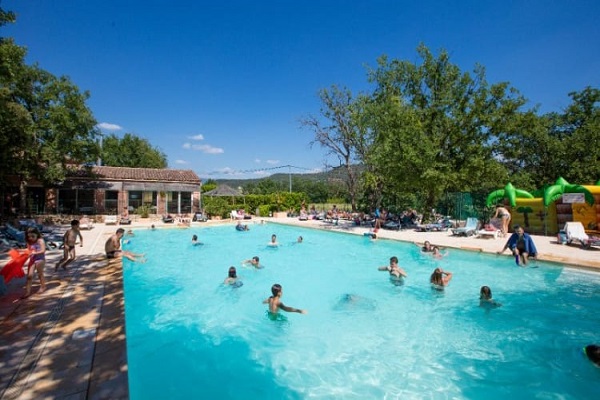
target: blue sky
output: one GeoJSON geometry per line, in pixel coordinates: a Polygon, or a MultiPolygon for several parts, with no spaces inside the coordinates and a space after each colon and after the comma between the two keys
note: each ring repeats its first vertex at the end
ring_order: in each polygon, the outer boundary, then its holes
{"type": "Polygon", "coordinates": [[[570,103],[568,93],[600,84],[600,2],[595,0],[569,1],[493,1],[477,0],[455,1],[269,1],[129,1],[3,0],[2,8],[17,13],[17,22],[2,29],[0,35],[14,37],[18,44],[28,47],[28,63],[35,62],[55,75],[67,75],[80,89],[92,93],[88,103],[104,133],[132,133],[145,138],[167,155],[170,168],[192,169],[202,178],[251,178],[289,170],[265,170],[290,164],[310,170],[324,168],[325,155],[322,149],[308,146],[314,134],[300,127],[299,119],[309,114],[318,115],[320,106],[317,91],[335,84],[347,87],[355,93],[369,89],[365,66],[374,66],[379,55],[419,62],[415,49],[422,42],[436,53],[445,48],[463,71],[471,71],[477,62],[486,67],[488,82],[508,81],[543,112],[560,111],[570,103]]]}

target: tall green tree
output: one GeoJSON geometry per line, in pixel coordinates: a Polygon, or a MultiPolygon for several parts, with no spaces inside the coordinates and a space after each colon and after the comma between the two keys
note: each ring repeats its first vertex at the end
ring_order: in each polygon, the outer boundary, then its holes
{"type": "Polygon", "coordinates": [[[350,199],[352,210],[356,211],[359,183],[359,177],[356,169],[351,167],[360,160],[360,147],[363,143],[360,130],[356,123],[355,115],[354,100],[350,90],[333,85],[330,89],[322,89],[319,93],[321,104],[321,118],[311,115],[301,120],[301,125],[314,133],[315,137],[310,146],[317,144],[326,149],[329,155],[337,157],[340,165],[344,168],[347,174],[346,183],[350,199]]]}
{"type": "Polygon", "coordinates": [[[148,168],[167,168],[167,156],[159,149],[152,146],[148,140],[127,132],[121,139],[113,134],[103,137],[101,158],[103,165],[117,167],[148,168]]]}
{"type": "Polygon", "coordinates": [[[414,191],[422,195],[426,209],[433,208],[445,191],[466,191],[483,188],[506,177],[506,171],[494,155],[493,148],[495,139],[506,130],[515,129],[514,119],[526,101],[518,92],[507,83],[488,84],[485,78],[485,69],[477,64],[471,73],[464,72],[456,65],[451,63],[449,54],[443,49],[437,57],[423,44],[416,49],[422,61],[418,65],[406,60],[390,60],[385,56],[378,58],[378,67],[369,74],[370,81],[377,85],[374,93],[370,128],[375,132],[376,148],[369,162],[376,163],[380,171],[386,171],[386,184],[397,190],[414,191]]]}
{"type": "Polygon", "coordinates": [[[573,103],[565,110],[563,130],[565,136],[565,157],[568,163],[569,173],[562,175],[569,181],[584,184],[592,184],[600,178],[600,92],[599,88],[586,87],[583,91],[569,93],[573,103]]]}
{"type": "MultiPolygon", "coordinates": [[[[16,45],[11,38],[0,38],[0,144],[2,159],[2,183],[6,184],[6,177],[10,175],[18,177],[20,184],[20,209],[24,212],[26,208],[26,190],[29,182],[34,179],[50,185],[63,181],[70,166],[92,161],[97,157],[98,149],[95,139],[95,129],[96,121],[86,103],[90,93],[80,91],[67,77],[57,77],[35,65],[26,65],[24,60],[26,53],[25,49],[16,45]]],[[[0,18],[1,24],[14,21],[14,15],[0,10],[0,18]]]]}

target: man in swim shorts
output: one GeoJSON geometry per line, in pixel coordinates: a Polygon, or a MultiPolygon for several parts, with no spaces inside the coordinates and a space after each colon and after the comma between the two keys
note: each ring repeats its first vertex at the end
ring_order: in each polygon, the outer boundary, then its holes
{"type": "Polygon", "coordinates": [[[529,257],[537,257],[537,250],[533,241],[530,235],[524,232],[524,228],[519,225],[513,226],[514,232],[510,237],[501,251],[496,252],[499,254],[503,253],[508,248],[511,250],[516,259],[517,265],[527,265],[529,257]]]}
{"type": "Polygon", "coordinates": [[[79,220],[71,220],[71,228],[64,233],[63,240],[64,252],[63,257],[59,263],[55,267],[55,272],[61,267],[66,270],[66,266],[70,263],[75,260],[76,256],[75,247],[78,236],[80,240],[80,247],[83,247],[83,238],[80,231],[80,224],[79,220]]]}
{"type": "Polygon", "coordinates": [[[137,257],[143,257],[143,254],[137,254],[126,251],[121,250],[121,240],[125,232],[124,228],[120,228],[105,242],[105,252],[108,259],[113,259],[123,257],[135,262],[139,261],[143,262],[146,261],[137,257]]]}

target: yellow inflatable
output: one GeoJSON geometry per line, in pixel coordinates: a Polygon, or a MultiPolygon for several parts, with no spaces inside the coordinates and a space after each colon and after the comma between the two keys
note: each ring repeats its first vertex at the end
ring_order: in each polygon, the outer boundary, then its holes
{"type": "Polygon", "coordinates": [[[578,221],[582,223],[585,229],[595,231],[600,229],[600,186],[582,186],[585,188],[594,196],[594,204],[592,205],[585,203],[575,203],[571,204],[573,221],[578,221]]]}
{"type": "Polygon", "coordinates": [[[546,209],[542,198],[535,198],[531,199],[523,198],[516,198],[516,207],[511,207],[511,226],[517,224],[523,226],[526,232],[532,234],[545,235],[543,234],[553,235],[558,232],[557,216],[555,203],[551,203],[546,209]]]}

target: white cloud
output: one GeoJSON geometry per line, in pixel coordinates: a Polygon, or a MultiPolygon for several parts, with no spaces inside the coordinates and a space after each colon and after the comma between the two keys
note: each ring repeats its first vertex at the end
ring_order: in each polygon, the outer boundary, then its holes
{"type": "Polygon", "coordinates": [[[281,161],[279,160],[266,160],[266,164],[267,163],[271,165],[274,165],[279,163],[281,161]]]}
{"type": "Polygon", "coordinates": [[[219,154],[226,153],[224,152],[226,151],[219,147],[214,147],[208,144],[196,144],[192,145],[192,150],[197,150],[202,152],[206,154],[219,154]]]}
{"type": "Polygon", "coordinates": [[[124,129],[119,125],[105,122],[103,122],[96,125],[99,129],[110,131],[116,131],[124,129]]]}
{"type": "Polygon", "coordinates": [[[255,163],[261,163],[261,160],[257,158],[257,159],[254,160],[255,163]]]}
{"type": "Polygon", "coordinates": [[[204,136],[201,134],[197,134],[197,135],[187,137],[192,140],[196,140],[199,141],[204,140],[204,136]]]}
{"type": "Polygon", "coordinates": [[[188,164],[188,162],[187,161],[178,159],[179,160],[175,160],[175,164],[188,164]]]}
{"type": "Polygon", "coordinates": [[[263,176],[268,175],[267,171],[261,170],[259,171],[255,171],[254,174],[255,175],[263,176]]]}
{"type": "Polygon", "coordinates": [[[229,167],[225,167],[216,171],[217,173],[227,175],[240,175],[240,173],[233,169],[229,167]]]}
{"type": "Polygon", "coordinates": [[[220,154],[225,153],[223,149],[218,147],[214,147],[210,145],[199,145],[187,143],[184,143],[182,147],[185,149],[189,149],[193,150],[200,151],[206,154],[220,154]]]}

